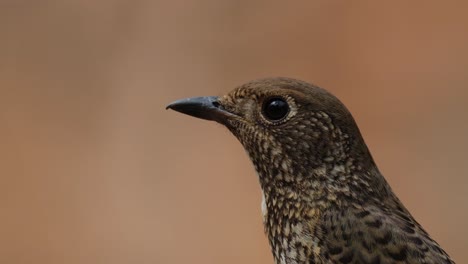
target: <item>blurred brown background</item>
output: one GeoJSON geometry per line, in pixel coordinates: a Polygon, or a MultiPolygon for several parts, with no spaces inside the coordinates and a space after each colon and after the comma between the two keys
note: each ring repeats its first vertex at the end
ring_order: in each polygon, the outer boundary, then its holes
{"type": "Polygon", "coordinates": [[[378,164],[395,191],[427,231],[460,263],[468,262],[468,163],[466,159],[468,152],[468,30],[468,1],[341,1],[325,0],[303,1],[95,1],[2,1],[0,7],[0,263],[273,263],[264,234],[260,211],[260,189],[253,169],[239,142],[219,125],[194,119],[163,108],[173,100],[189,96],[220,95],[249,80],[269,76],[288,76],[303,79],[327,88],[344,101],[355,117],[378,164]]]}

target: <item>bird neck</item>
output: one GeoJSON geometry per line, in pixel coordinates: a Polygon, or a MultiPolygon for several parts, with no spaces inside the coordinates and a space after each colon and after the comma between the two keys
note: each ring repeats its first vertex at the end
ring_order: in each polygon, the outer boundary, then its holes
{"type": "Polygon", "coordinates": [[[392,191],[375,164],[372,160],[364,164],[357,160],[350,158],[341,162],[329,163],[323,163],[319,166],[312,168],[307,172],[297,172],[291,175],[290,171],[276,171],[274,175],[269,175],[270,171],[259,171],[260,181],[264,194],[267,207],[271,207],[274,210],[289,210],[294,207],[306,210],[314,209],[323,210],[331,206],[345,206],[350,203],[358,204],[362,204],[375,202],[379,203],[392,197],[392,191]],[[371,196],[373,200],[369,200],[371,196]]]}

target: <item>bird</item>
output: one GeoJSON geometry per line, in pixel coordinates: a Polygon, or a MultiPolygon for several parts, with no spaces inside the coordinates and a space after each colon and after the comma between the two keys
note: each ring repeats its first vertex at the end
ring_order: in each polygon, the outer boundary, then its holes
{"type": "Polygon", "coordinates": [[[353,117],[342,102],[326,90],[304,81],[283,77],[254,80],[239,86],[224,96],[193,97],[175,101],[165,107],[191,116],[217,122],[226,127],[242,144],[251,160],[257,173],[262,193],[261,208],[265,232],[276,264],[291,264],[314,263],[318,264],[345,263],[375,264],[394,263],[456,263],[413,217],[395,194],[379,170],[369,150],[353,117]]]}

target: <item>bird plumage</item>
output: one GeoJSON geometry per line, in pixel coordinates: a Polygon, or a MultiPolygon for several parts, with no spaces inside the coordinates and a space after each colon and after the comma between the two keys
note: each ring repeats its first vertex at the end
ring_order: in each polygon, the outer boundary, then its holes
{"type": "Polygon", "coordinates": [[[224,96],[189,99],[175,102],[167,107],[193,116],[216,121],[226,126],[240,141],[249,155],[258,174],[263,194],[262,209],[265,229],[276,264],[316,263],[454,263],[449,257],[415,220],[395,195],[379,171],[351,114],[339,100],[325,90],[302,81],[288,78],[269,78],[250,82],[241,86],[224,96]]]}

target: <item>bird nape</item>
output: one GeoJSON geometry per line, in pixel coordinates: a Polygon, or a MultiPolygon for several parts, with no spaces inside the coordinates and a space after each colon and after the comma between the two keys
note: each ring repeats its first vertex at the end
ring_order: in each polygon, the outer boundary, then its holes
{"type": "Polygon", "coordinates": [[[276,264],[318,263],[455,263],[416,221],[398,199],[378,169],[351,114],[337,98],[325,90],[305,82],[288,78],[269,78],[249,82],[220,97],[200,97],[177,100],[166,107],[194,117],[215,121],[224,125],[236,136],[248,153],[258,174],[263,195],[262,210],[265,229],[276,264]]]}

